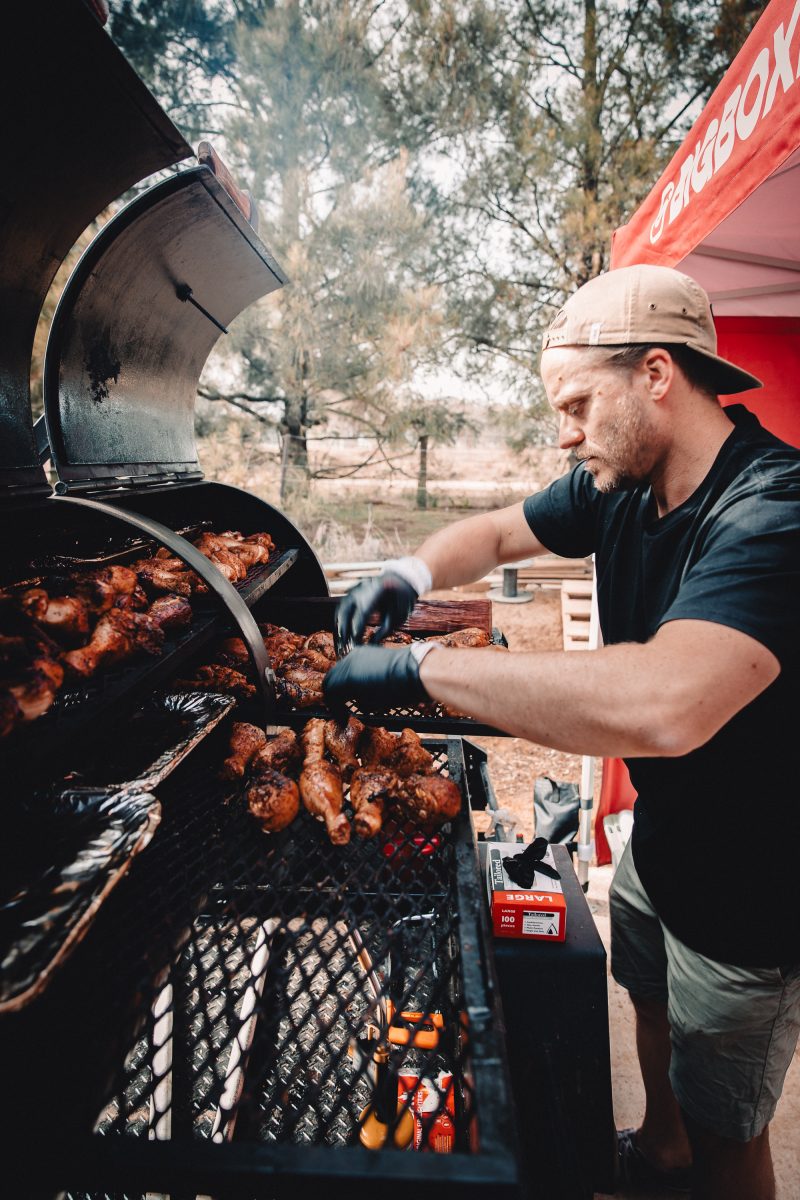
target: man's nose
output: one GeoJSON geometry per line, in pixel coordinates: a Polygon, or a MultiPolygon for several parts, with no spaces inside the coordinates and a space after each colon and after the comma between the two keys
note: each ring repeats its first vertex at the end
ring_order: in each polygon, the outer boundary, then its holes
{"type": "Polygon", "coordinates": [[[559,449],[569,449],[579,444],[584,438],[583,432],[573,418],[566,414],[562,413],[559,419],[559,449]]]}

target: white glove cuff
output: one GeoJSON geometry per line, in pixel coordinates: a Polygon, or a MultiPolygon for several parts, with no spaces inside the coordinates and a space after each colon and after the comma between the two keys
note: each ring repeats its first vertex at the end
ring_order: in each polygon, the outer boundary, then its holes
{"type": "Polygon", "coordinates": [[[403,578],[416,592],[418,596],[432,589],[432,575],[426,563],[420,558],[413,556],[409,556],[386,561],[383,565],[383,571],[391,571],[403,578]]]}

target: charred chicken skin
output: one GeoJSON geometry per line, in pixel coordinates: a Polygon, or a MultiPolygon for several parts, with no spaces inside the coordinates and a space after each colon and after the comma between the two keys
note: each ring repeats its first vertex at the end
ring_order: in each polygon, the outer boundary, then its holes
{"type": "Polygon", "coordinates": [[[266,740],[264,745],[257,751],[252,761],[253,768],[258,771],[268,768],[286,773],[296,767],[302,760],[303,755],[300,741],[296,733],[289,729],[284,729],[273,738],[266,740]]]}
{"type": "Polygon", "coordinates": [[[235,722],[232,727],[229,745],[229,756],[225,759],[220,773],[222,778],[229,779],[242,778],[256,754],[264,748],[267,739],[263,730],[251,724],[243,722],[235,722]]]}
{"type": "Polygon", "coordinates": [[[305,638],[304,643],[305,648],[316,652],[324,656],[332,665],[336,660],[336,654],[333,633],[329,631],[318,631],[305,638]]]}
{"type": "Polygon", "coordinates": [[[387,770],[360,767],[354,771],[350,784],[350,801],[354,811],[354,830],[359,837],[366,838],[375,836],[381,830],[386,804],[399,794],[402,788],[401,782],[395,773],[387,770]]]}
{"type": "Polygon", "coordinates": [[[248,809],[258,821],[265,832],[278,832],[288,826],[295,818],[299,810],[299,797],[297,784],[281,772],[265,767],[254,778],[246,792],[248,809]]]}
{"type": "Polygon", "coordinates": [[[455,818],[461,809],[461,794],[458,785],[452,780],[436,773],[412,775],[402,781],[403,785],[401,793],[396,797],[397,806],[404,815],[425,829],[435,828],[455,818]]]}
{"type": "Polygon", "coordinates": [[[425,640],[435,641],[445,646],[452,647],[488,647],[491,643],[490,635],[483,629],[475,627],[470,627],[430,638],[425,640]]]}
{"type": "Polygon", "coordinates": [[[322,705],[324,701],[323,692],[324,673],[314,670],[309,667],[300,665],[285,668],[278,678],[277,683],[277,689],[278,695],[300,708],[322,705]]]}

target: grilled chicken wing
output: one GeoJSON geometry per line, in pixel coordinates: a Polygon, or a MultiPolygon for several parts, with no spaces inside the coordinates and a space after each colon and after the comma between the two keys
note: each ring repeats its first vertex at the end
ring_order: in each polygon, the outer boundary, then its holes
{"type": "Polygon", "coordinates": [[[299,797],[297,784],[282,773],[266,768],[260,771],[246,791],[246,798],[249,810],[258,821],[265,832],[277,832],[287,827],[295,818],[299,810],[299,797]]]}
{"type": "Polygon", "coordinates": [[[366,732],[362,749],[362,761],[364,766],[383,766],[396,747],[397,737],[382,727],[371,727],[366,732]]]}
{"type": "Polygon", "coordinates": [[[272,769],[286,773],[301,762],[303,755],[300,740],[295,732],[289,729],[283,729],[275,737],[268,739],[265,743],[256,753],[251,763],[253,770],[259,772],[263,769],[272,769]]]}
{"type": "Polygon", "coordinates": [[[335,845],[343,845],[350,841],[351,830],[346,815],[342,812],[343,800],[342,776],[339,767],[322,759],[305,764],[299,780],[300,792],[304,805],[311,814],[324,821],[331,842],[335,845]]]}
{"type": "Polygon", "coordinates": [[[342,770],[343,777],[346,782],[359,765],[356,755],[358,746],[365,729],[363,723],[355,717],[351,716],[344,727],[334,720],[325,721],[325,748],[342,770]]]}
{"type": "Polygon", "coordinates": [[[139,560],[132,564],[143,587],[149,594],[169,593],[188,598],[196,590],[200,590],[195,585],[195,580],[199,581],[199,577],[184,564],[182,560],[175,558],[161,558],[157,557],[139,560]]]}
{"type": "Polygon", "coordinates": [[[314,651],[329,659],[331,663],[335,662],[336,656],[333,632],[323,630],[313,633],[305,638],[304,645],[306,649],[314,651]]]}
{"type": "Polygon", "coordinates": [[[383,769],[361,768],[354,770],[350,785],[350,801],[354,810],[354,831],[359,837],[368,838],[376,835],[381,830],[386,803],[402,791],[402,783],[394,772],[383,769]]]}
{"type": "Polygon", "coordinates": [[[434,773],[429,775],[415,774],[403,780],[403,790],[396,798],[397,807],[404,815],[425,828],[437,827],[455,818],[461,807],[461,795],[459,787],[454,781],[439,774],[434,773]]]}
{"type": "Polygon", "coordinates": [[[266,534],[244,536],[232,530],[215,536],[225,547],[239,558],[247,569],[261,562],[267,562],[274,547],[272,539],[266,534]],[[262,540],[253,540],[254,537],[262,540]]]}
{"type": "Polygon", "coordinates": [[[304,666],[289,666],[284,668],[277,681],[277,694],[300,708],[324,704],[323,687],[324,674],[304,666]]]}
{"type": "Polygon", "coordinates": [[[248,570],[243,561],[226,546],[225,541],[217,535],[208,532],[201,535],[193,542],[197,549],[206,557],[232,582],[243,580],[248,570]]]}
{"type": "Polygon", "coordinates": [[[249,699],[255,696],[256,688],[238,671],[216,664],[210,664],[195,668],[192,678],[174,680],[171,686],[173,691],[185,690],[190,691],[217,691],[235,696],[240,699],[249,699]]]}
{"type": "Polygon", "coordinates": [[[229,779],[242,778],[254,757],[266,745],[266,736],[263,730],[251,724],[244,722],[235,722],[232,727],[229,743],[229,755],[225,760],[220,772],[222,778],[229,779]]]}

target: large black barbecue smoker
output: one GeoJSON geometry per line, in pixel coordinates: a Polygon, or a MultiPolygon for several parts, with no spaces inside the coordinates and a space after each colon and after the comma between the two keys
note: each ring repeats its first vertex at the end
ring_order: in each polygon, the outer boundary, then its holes
{"type": "MultiPolygon", "coordinates": [[[[67,281],[49,332],[44,377],[45,419],[32,422],[29,367],[37,321],[54,275],[81,232],[127,188],[193,154],[82,0],[64,0],[43,10],[19,5],[0,83],[6,122],[0,204],[0,672],[0,754],[4,783],[0,886],[0,1123],[5,1193],[29,1197],[285,1197],[316,1186],[333,1196],[507,1196],[587,1199],[610,1185],[611,1128],[604,955],[565,850],[557,848],[570,910],[568,946],[492,944],[472,811],[496,807],[484,754],[465,734],[493,732],[440,709],[361,714],[367,725],[419,731],[431,766],[461,790],[461,810],[433,835],[395,819],[375,837],[334,844],[305,809],[281,832],[264,834],[243,801],[241,783],[220,777],[234,721],[251,721],[272,736],[329,714],[282,693],[264,641],[265,621],[304,635],[333,630],[334,604],[314,550],[284,513],[244,491],[204,479],[195,453],[194,408],[199,375],[214,344],[239,311],[288,281],[256,233],[257,216],[211,151],[141,192],[101,228],[67,281]],[[197,584],[180,602],[181,621],[151,628],[159,597],[114,602],[152,641],[126,658],[95,651],[102,627],[65,639],[56,618],[123,567],[151,578],[163,566],[197,584]],[[218,646],[235,638],[244,650],[247,693],[193,688],[218,646]],[[230,532],[268,549],[233,583],[201,550],[204,536],[230,532]]],[[[491,624],[489,603],[419,605],[406,628],[413,638],[491,624]]]]}

